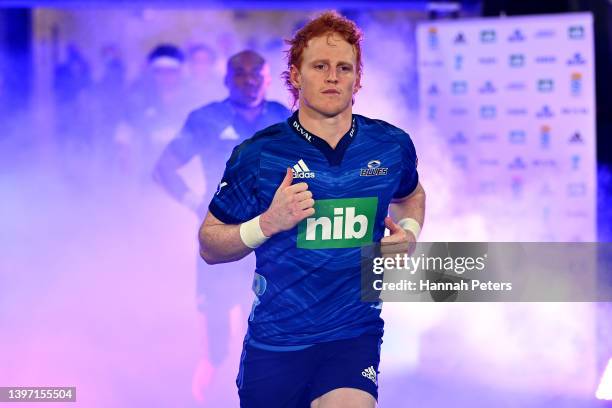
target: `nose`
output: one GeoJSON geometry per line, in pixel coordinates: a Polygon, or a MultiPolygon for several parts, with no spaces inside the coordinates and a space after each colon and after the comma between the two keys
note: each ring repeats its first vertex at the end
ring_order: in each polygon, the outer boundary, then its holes
{"type": "Polygon", "coordinates": [[[331,69],[329,71],[328,77],[327,75],[326,82],[329,83],[336,84],[338,81],[337,74],[335,70],[331,69]]]}

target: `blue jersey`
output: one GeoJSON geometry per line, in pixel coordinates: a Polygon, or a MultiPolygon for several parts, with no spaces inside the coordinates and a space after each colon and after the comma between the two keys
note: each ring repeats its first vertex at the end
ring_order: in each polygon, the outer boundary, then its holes
{"type": "Polygon", "coordinates": [[[384,222],[391,199],[408,196],[416,187],[418,182],[416,151],[410,137],[402,130],[383,121],[354,114],[351,128],[333,150],[323,139],[302,128],[296,112],[289,120],[264,129],[235,148],[227,164],[223,178],[209,207],[210,212],[224,223],[239,224],[265,212],[289,167],[293,169],[294,183],[306,181],[315,201],[315,215],[300,222],[295,228],[274,235],[256,250],[256,269],[253,287],[256,297],[250,317],[247,338],[258,345],[269,347],[301,347],[323,342],[356,337],[367,333],[382,334],[383,325],[378,304],[361,302],[360,247],[382,240],[385,228],[384,222]]]}
{"type": "MultiPolygon", "coordinates": [[[[229,99],[223,101],[214,102],[195,110],[190,113],[178,137],[169,144],[167,149],[182,162],[187,162],[196,155],[200,156],[206,178],[207,196],[211,197],[222,173],[226,159],[234,147],[258,131],[286,118],[290,113],[288,109],[279,103],[271,101],[262,101],[263,106],[259,115],[250,123],[235,111],[229,99]]],[[[184,192],[179,189],[176,195],[181,196],[184,192]]]]}

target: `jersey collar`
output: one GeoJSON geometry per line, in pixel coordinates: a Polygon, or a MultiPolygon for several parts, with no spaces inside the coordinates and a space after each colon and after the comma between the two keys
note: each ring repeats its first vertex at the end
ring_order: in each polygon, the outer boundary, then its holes
{"type": "Polygon", "coordinates": [[[339,166],[341,163],[344,155],[357,133],[357,125],[355,115],[352,116],[352,124],[349,130],[340,140],[336,147],[333,148],[322,138],[305,129],[299,121],[298,110],[287,120],[290,127],[298,136],[318,149],[327,159],[331,167],[332,166],[339,166]]]}

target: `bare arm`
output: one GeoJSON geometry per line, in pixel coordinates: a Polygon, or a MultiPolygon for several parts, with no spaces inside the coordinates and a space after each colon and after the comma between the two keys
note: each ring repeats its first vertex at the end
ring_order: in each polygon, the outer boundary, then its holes
{"type": "Polygon", "coordinates": [[[199,231],[200,253],[201,257],[209,264],[235,261],[240,259],[249,254],[253,249],[246,246],[243,242],[240,236],[240,224],[225,224],[216,217],[209,211],[199,231]]]}
{"type": "MultiPolygon", "coordinates": [[[[306,183],[302,182],[292,185],[293,178],[291,169],[287,169],[286,175],[276,192],[270,206],[259,218],[259,226],[265,237],[270,237],[277,233],[291,229],[302,220],[314,214],[314,201],[306,183]]],[[[200,255],[209,264],[223,263],[238,260],[250,253],[252,249],[245,245],[240,234],[240,224],[225,224],[209,212],[206,217],[199,231],[200,255]]]]}
{"type": "Polygon", "coordinates": [[[410,232],[405,230],[395,223],[404,218],[412,218],[416,220],[422,228],[424,222],[426,194],[423,188],[419,182],[413,192],[409,195],[400,199],[393,200],[389,207],[389,212],[391,216],[385,219],[385,224],[392,234],[383,238],[380,242],[384,244],[394,244],[404,242],[415,242],[417,237],[410,232]]]}
{"type": "Polygon", "coordinates": [[[154,169],[153,175],[153,179],[164,188],[166,192],[179,202],[184,204],[197,213],[201,206],[201,198],[196,196],[189,188],[177,171],[190,160],[193,156],[180,157],[174,153],[172,147],[172,143],[165,148],[154,169]]]}
{"type": "Polygon", "coordinates": [[[404,218],[414,218],[422,227],[424,222],[426,196],[425,191],[419,182],[413,192],[409,195],[400,199],[393,200],[389,208],[390,214],[394,221],[398,221],[404,218]]]}

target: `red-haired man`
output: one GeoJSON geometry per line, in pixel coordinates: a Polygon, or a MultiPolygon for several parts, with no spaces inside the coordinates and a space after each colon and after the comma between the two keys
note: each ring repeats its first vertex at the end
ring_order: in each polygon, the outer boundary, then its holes
{"type": "Polygon", "coordinates": [[[313,407],[317,408],[372,407],[376,405],[380,351],[383,329],[379,304],[361,302],[360,247],[378,242],[384,244],[408,244],[416,240],[424,220],[425,194],[418,180],[416,152],[409,135],[384,121],[370,119],[352,112],[353,99],[359,89],[362,72],[360,31],[353,22],[333,12],[327,12],[308,23],[289,41],[288,70],[283,76],[300,109],[289,119],[259,132],[234,150],[200,231],[201,256],[209,263],[231,262],[255,250],[257,262],[253,287],[256,297],[250,317],[237,382],[242,407],[313,407]],[[384,237],[385,227],[390,230],[390,236],[384,237]]]}

